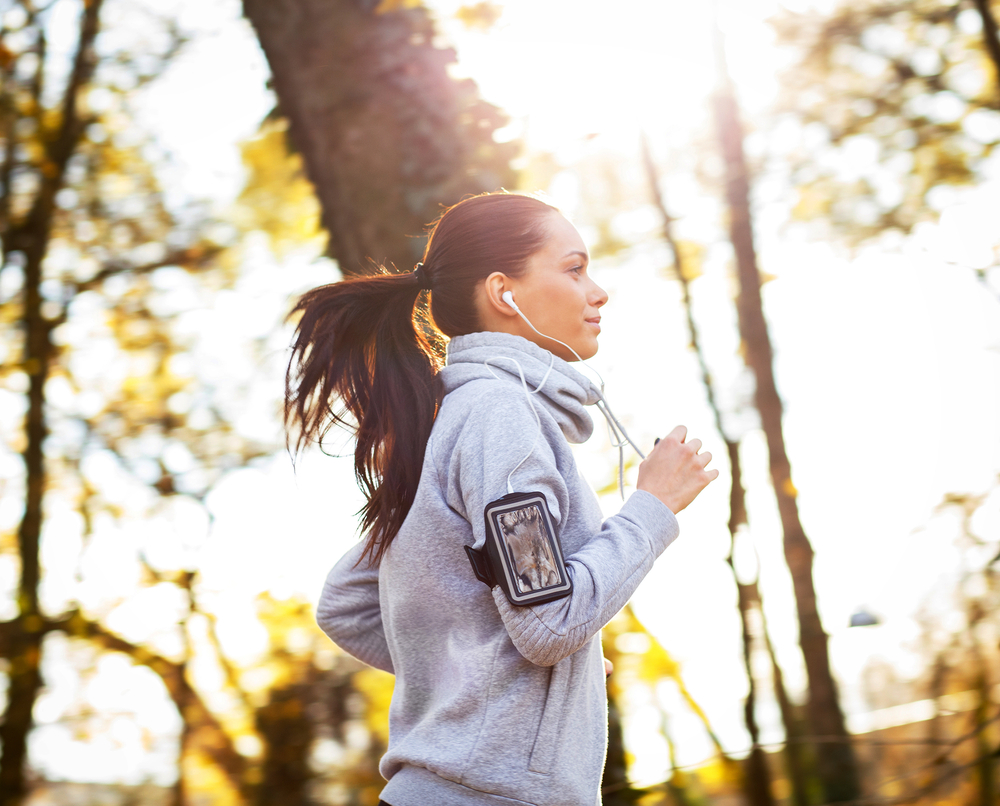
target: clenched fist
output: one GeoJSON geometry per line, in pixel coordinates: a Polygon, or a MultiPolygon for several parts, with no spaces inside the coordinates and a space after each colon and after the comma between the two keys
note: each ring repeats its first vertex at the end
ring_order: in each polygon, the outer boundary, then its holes
{"type": "Polygon", "coordinates": [[[705,487],[719,475],[719,470],[705,470],[712,457],[709,452],[699,453],[702,443],[698,438],[687,441],[687,427],[678,426],[658,442],[639,466],[637,488],[653,494],[676,514],[690,504],[705,487]]]}

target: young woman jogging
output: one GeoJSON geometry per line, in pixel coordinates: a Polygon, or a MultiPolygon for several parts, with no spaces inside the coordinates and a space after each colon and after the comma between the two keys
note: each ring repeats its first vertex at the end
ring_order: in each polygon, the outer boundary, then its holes
{"type": "Polygon", "coordinates": [[[485,805],[585,806],[598,803],[607,740],[607,699],[599,630],[618,612],[678,532],[676,517],[719,472],[705,469],[711,457],[680,425],[653,447],[639,467],[637,487],[615,516],[603,519],[596,496],[577,471],[569,443],[583,443],[594,431],[588,405],[610,415],[599,389],[570,363],[596,354],[605,293],[588,274],[588,252],[578,232],[556,209],[533,197],[500,193],[472,197],[448,209],[434,226],[421,264],[412,272],[349,279],[310,291],[298,302],[299,321],[286,390],[286,422],[296,449],[322,436],[331,425],[347,426],[356,437],[355,471],[368,500],[362,511],[363,540],[330,571],[318,608],[318,624],[340,647],[364,662],[394,674],[389,745],[379,769],[388,782],[380,797],[390,806],[449,806],[485,805]]]}

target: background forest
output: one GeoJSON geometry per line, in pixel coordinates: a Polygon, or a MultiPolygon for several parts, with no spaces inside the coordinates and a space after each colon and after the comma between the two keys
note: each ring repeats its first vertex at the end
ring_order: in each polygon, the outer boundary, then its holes
{"type": "MultiPolygon", "coordinates": [[[[604,633],[611,713],[605,804],[991,804],[1000,798],[1000,1],[980,0],[719,0],[712,2],[557,0],[0,0],[0,806],[55,804],[377,804],[392,678],[343,655],[315,626],[312,612],[327,570],[355,539],[360,496],[345,451],[307,452],[293,471],[279,421],[295,296],[379,262],[405,272],[421,255],[424,226],[465,195],[501,188],[545,192],[577,225],[592,251],[595,279],[610,292],[597,364],[633,438],[646,445],[681,422],[703,438],[723,476],[681,517],[682,535],[604,633]]],[[[616,455],[598,435],[577,456],[609,514],[617,510],[616,455]]]]}

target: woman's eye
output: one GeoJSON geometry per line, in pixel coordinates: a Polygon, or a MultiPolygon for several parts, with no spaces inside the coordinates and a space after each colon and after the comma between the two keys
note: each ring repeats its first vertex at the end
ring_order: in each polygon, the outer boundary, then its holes
{"type": "Polygon", "coordinates": [[[576,274],[581,274],[583,270],[583,267],[578,265],[571,268],[570,271],[576,274]]]}

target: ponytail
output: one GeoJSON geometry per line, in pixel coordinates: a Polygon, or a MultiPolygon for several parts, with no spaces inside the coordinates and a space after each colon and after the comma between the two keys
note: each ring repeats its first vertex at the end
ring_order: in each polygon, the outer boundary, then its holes
{"type": "Polygon", "coordinates": [[[383,269],[373,276],[352,278],[312,290],[301,298],[291,314],[301,313],[286,378],[284,421],[289,435],[295,425],[294,452],[310,442],[321,442],[331,427],[341,425],[356,436],[355,474],[367,500],[361,511],[366,543],[363,555],[375,567],[407,516],[415,497],[426,447],[442,396],[435,376],[443,363],[445,339],[481,329],[474,303],[476,287],[494,270],[513,278],[522,275],[529,257],[541,248],[546,238],[545,221],[559,211],[535,197],[502,192],[470,197],[447,209],[431,228],[422,263],[414,273],[392,275],[383,269]],[[430,295],[420,293],[433,286],[430,295]]]}
{"type": "Polygon", "coordinates": [[[284,418],[291,448],[291,425],[295,424],[294,453],[310,442],[321,442],[331,427],[339,424],[357,438],[354,471],[367,502],[361,511],[363,532],[367,535],[364,553],[372,566],[377,565],[412,505],[418,485],[425,450],[440,399],[435,376],[443,361],[443,338],[429,320],[419,274],[385,274],[357,277],[314,289],[300,299],[291,315],[301,312],[285,383],[284,418]]]}

